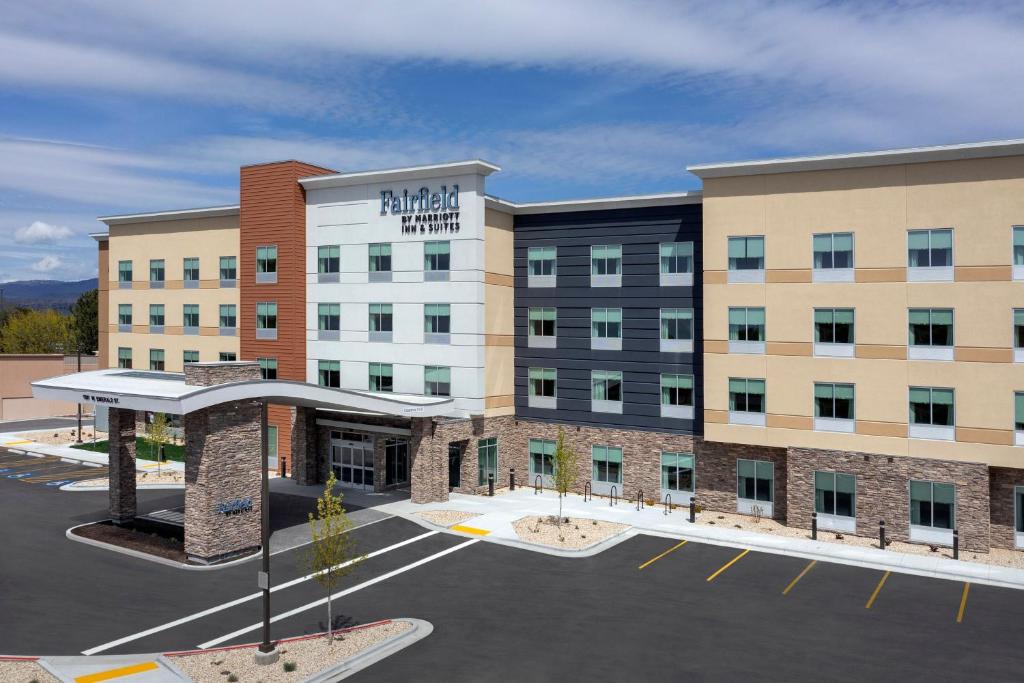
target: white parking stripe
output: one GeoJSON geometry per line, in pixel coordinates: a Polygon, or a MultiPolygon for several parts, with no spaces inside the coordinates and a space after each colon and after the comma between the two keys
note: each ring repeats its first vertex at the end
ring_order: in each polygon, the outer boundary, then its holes
{"type": "MultiPolygon", "coordinates": [[[[331,595],[329,600],[334,600],[371,586],[457,551],[479,542],[480,539],[472,539],[410,564],[331,595]]],[[[216,646],[263,627],[261,621],[251,625],[217,638],[198,645],[198,649],[205,649],[216,646]]],[[[325,597],[272,617],[271,623],[282,620],[327,603],[328,599],[325,597]]]]}
{"type": "MultiPolygon", "coordinates": [[[[82,651],[83,655],[93,655],[113,648],[205,617],[210,615],[262,597],[262,592],[257,592],[242,597],[149,629],[82,651]]],[[[430,531],[425,533],[372,552],[360,559],[369,559],[411,544],[439,533],[438,531],[430,531]]],[[[313,578],[314,574],[310,574],[271,587],[271,593],[288,588],[313,578]]],[[[356,561],[350,561],[338,566],[346,566],[356,561]]]]}

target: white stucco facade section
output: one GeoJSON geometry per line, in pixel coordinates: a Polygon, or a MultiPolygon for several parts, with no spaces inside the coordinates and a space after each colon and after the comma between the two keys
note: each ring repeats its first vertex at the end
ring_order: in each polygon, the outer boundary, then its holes
{"type": "Polygon", "coordinates": [[[484,242],[484,176],[471,174],[422,179],[307,190],[307,301],[306,324],[307,346],[307,381],[317,383],[319,360],[340,360],[342,388],[366,390],[369,386],[369,364],[375,362],[392,364],[395,393],[423,394],[425,366],[451,367],[451,393],[456,409],[482,415],[485,401],[484,242]],[[459,231],[403,233],[401,215],[381,215],[381,192],[418,194],[424,186],[433,194],[445,186],[450,193],[457,184],[459,193],[459,231]],[[427,281],[424,274],[424,242],[450,241],[450,272],[448,281],[427,281]],[[450,336],[447,344],[428,343],[425,333],[424,304],[448,304],[450,308],[450,336]],[[392,341],[369,341],[369,309],[371,304],[391,304],[393,308],[392,341]],[[392,258],[391,281],[369,281],[369,244],[390,242],[392,258]],[[318,307],[321,302],[340,304],[340,327],[337,340],[322,340],[318,328],[318,307]],[[323,282],[318,273],[318,247],[334,245],[340,246],[340,271],[335,282],[323,282]]]}

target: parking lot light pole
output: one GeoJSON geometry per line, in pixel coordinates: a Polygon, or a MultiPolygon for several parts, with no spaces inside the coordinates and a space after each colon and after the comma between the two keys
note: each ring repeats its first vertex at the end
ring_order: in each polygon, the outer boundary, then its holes
{"type": "Polygon", "coordinates": [[[270,530],[268,460],[268,415],[266,402],[261,402],[260,412],[261,446],[260,466],[261,470],[261,534],[262,556],[261,570],[258,574],[258,584],[262,592],[262,641],[255,655],[255,660],[258,665],[269,665],[277,662],[280,654],[270,639],[270,553],[269,544],[270,530]]]}

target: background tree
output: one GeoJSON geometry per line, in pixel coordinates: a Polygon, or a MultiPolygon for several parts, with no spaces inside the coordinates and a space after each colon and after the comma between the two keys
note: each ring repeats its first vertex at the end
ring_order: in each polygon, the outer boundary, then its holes
{"type": "Polygon", "coordinates": [[[355,541],[349,532],[352,528],[352,523],[348,518],[342,503],[343,496],[334,494],[336,479],[332,470],[322,495],[317,500],[317,514],[309,513],[312,544],[307,547],[305,562],[307,568],[317,582],[327,592],[327,610],[328,622],[327,635],[329,643],[333,640],[333,624],[331,596],[343,577],[351,573],[362,558],[357,554],[355,541]]]}
{"type": "Polygon", "coordinates": [[[7,353],[33,354],[40,353],[68,353],[72,351],[71,336],[71,317],[50,309],[45,310],[21,310],[10,314],[0,332],[0,352],[7,353]]]}
{"type": "Polygon", "coordinates": [[[83,354],[90,354],[95,353],[98,347],[98,289],[92,289],[82,294],[71,307],[71,315],[73,319],[73,349],[83,354]]]}
{"type": "Polygon", "coordinates": [[[149,445],[151,454],[155,452],[158,465],[157,472],[160,473],[160,465],[163,446],[171,442],[171,432],[169,419],[165,413],[155,413],[151,424],[147,426],[145,438],[149,445]]]}
{"type": "Polygon", "coordinates": [[[554,479],[555,487],[559,494],[559,506],[558,525],[562,523],[562,508],[563,498],[575,484],[577,476],[577,455],[574,449],[565,442],[565,434],[563,429],[559,427],[559,431],[554,454],[554,479]]]}

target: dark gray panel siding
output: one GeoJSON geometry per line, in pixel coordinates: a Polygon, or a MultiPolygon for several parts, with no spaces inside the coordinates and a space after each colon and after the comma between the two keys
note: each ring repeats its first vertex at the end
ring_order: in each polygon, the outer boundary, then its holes
{"type": "Polygon", "coordinates": [[[653,208],[516,216],[514,237],[515,277],[515,406],[517,418],[701,435],[703,402],[701,281],[701,208],[700,204],[653,208]],[[694,241],[694,287],[659,287],[659,247],[660,243],[694,241]],[[660,417],[660,376],[663,372],[694,375],[694,421],[660,417]],[[694,353],[660,353],[660,308],[694,308],[694,353]],[[622,288],[590,288],[590,246],[621,243],[623,250],[622,288]],[[590,310],[594,307],[622,308],[623,314],[622,352],[590,350],[590,310]],[[591,369],[623,371],[623,414],[591,413],[591,369]],[[530,246],[557,246],[557,288],[528,288],[527,253],[530,246]],[[531,366],[558,369],[557,411],[528,407],[528,371],[531,366]],[[541,306],[557,308],[557,349],[528,348],[528,309],[541,306]]]}

